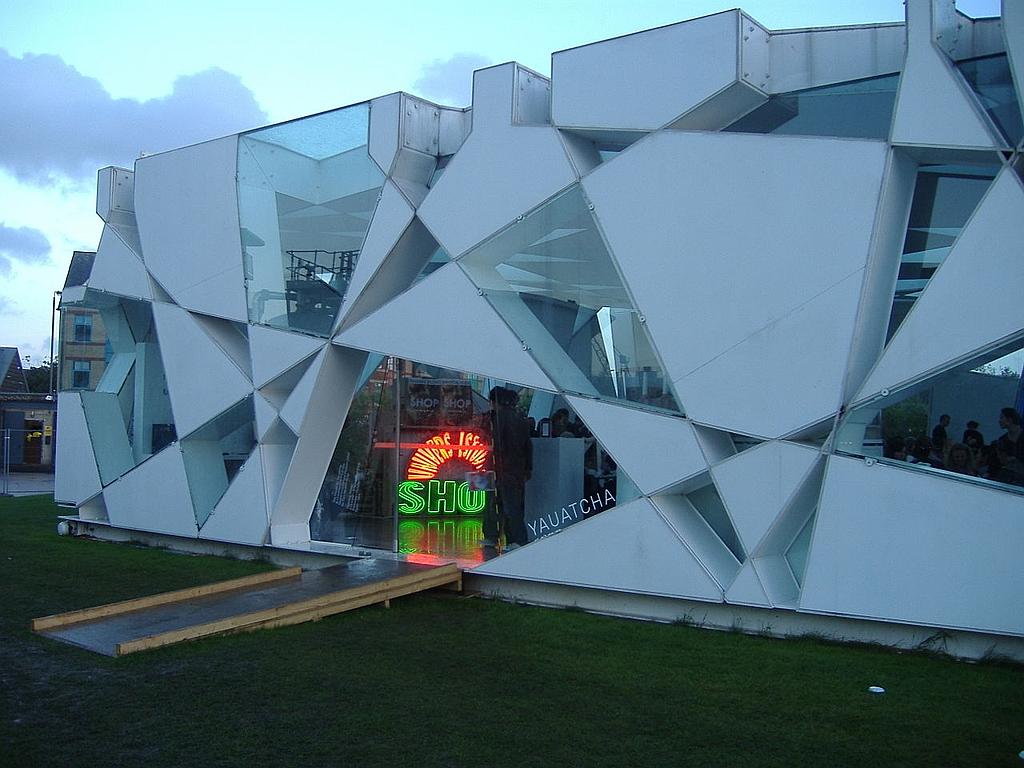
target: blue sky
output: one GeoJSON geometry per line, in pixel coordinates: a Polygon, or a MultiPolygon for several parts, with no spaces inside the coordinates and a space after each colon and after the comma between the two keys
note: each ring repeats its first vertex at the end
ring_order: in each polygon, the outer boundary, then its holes
{"type": "MultiPolygon", "coordinates": [[[[108,164],[130,166],[140,152],[154,152],[403,90],[455,106],[468,106],[472,70],[512,59],[548,75],[551,52],[739,6],[770,29],[903,20],[902,0],[635,0],[630,4],[558,0],[479,3],[462,0],[351,2],[194,2],[41,1],[0,3],[0,169],[0,345],[15,345],[36,361],[48,354],[50,296],[61,285],[72,250],[94,250],[103,224],[94,214],[95,171],[108,164]]],[[[957,7],[972,17],[998,14],[999,0],[960,0],[957,7]]]]}

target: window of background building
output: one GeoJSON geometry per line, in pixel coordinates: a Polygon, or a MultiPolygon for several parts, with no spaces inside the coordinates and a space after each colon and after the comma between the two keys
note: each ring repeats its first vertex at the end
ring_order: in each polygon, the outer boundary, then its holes
{"type": "Polygon", "coordinates": [[[92,318],[88,315],[74,315],[74,342],[90,342],[92,337],[92,318]]]}
{"type": "Polygon", "coordinates": [[[87,389],[90,385],[90,381],[91,365],[89,361],[77,360],[73,361],[72,382],[72,387],[76,389],[87,389]]]}

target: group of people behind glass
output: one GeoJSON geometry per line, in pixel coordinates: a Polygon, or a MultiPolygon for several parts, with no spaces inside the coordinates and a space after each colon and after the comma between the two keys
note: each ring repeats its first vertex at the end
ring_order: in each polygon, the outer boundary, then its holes
{"type": "Polygon", "coordinates": [[[976,476],[1009,484],[1024,485],[1024,436],[1021,425],[1021,416],[1015,408],[1005,407],[999,413],[999,426],[1005,432],[987,445],[976,420],[968,421],[960,442],[956,442],[947,434],[952,418],[944,413],[932,431],[931,438],[925,436],[906,438],[896,437],[887,442],[885,456],[891,458],[971,476],[976,476]]]}

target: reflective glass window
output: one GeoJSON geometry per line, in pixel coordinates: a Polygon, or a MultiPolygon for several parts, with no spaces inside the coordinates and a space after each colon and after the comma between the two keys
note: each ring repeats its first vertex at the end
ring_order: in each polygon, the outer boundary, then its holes
{"type": "Polygon", "coordinates": [[[891,339],[936,270],[945,259],[951,247],[993,180],[1000,165],[927,165],[919,167],[887,333],[887,341],[891,339]]]}
{"type": "Polygon", "coordinates": [[[883,139],[888,138],[899,78],[898,73],[832,85],[773,95],[763,104],[724,129],[730,132],[761,133],[883,139]]]}
{"type": "Polygon", "coordinates": [[[201,527],[206,521],[236,475],[251,453],[256,444],[254,425],[255,418],[253,400],[251,396],[233,406],[181,440],[181,447],[186,475],[197,523],[201,527]]]}
{"type": "Polygon", "coordinates": [[[862,405],[850,411],[841,426],[837,441],[838,451],[896,463],[902,466],[942,473],[954,477],[1018,488],[1024,485],[1024,439],[1021,434],[1020,423],[1024,402],[1021,374],[1024,367],[1024,338],[986,353],[942,373],[862,405]]]}
{"type": "Polygon", "coordinates": [[[238,155],[238,187],[240,220],[250,321],[321,336],[330,332],[349,283],[385,177],[368,154],[369,105],[361,104],[251,132],[240,137],[238,155]]]}
{"type": "Polygon", "coordinates": [[[421,558],[451,557],[477,562],[555,533],[640,494],[562,397],[471,374],[404,360],[376,358],[379,364],[364,371],[364,384],[352,403],[310,522],[311,539],[386,549],[421,558]]]}
{"type": "Polygon", "coordinates": [[[679,409],[640,315],[633,305],[578,186],[574,186],[459,258],[464,270],[519,337],[525,341],[532,355],[561,389],[590,396],[619,399],[673,411],[679,409]]]}
{"type": "Polygon", "coordinates": [[[73,361],[70,384],[75,388],[96,388],[81,394],[83,409],[102,484],[108,484],[175,440],[176,434],[161,354],[150,304],[88,289],[82,301],[71,306],[99,311],[96,327],[101,329],[110,352],[105,361],[73,361]]]}
{"type": "Polygon", "coordinates": [[[81,343],[90,342],[92,337],[92,317],[89,315],[76,314],[73,321],[74,325],[74,341],[81,343]]]}
{"type": "Polygon", "coordinates": [[[1010,145],[1015,147],[1024,135],[1020,108],[1008,60],[1007,53],[964,60],[957,62],[957,66],[978,97],[988,114],[1010,145]]]}

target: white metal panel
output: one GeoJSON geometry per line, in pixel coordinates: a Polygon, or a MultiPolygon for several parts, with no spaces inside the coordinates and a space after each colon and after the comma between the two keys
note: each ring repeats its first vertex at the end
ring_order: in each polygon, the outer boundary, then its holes
{"type": "Polygon", "coordinates": [[[1024,90],[1024,4],[1010,0],[1005,0],[1002,4],[1002,35],[1004,39],[1006,51],[1018,100],[1018,106],[1024,111],[1024,105],[1021,101],[1024,90]]]}
{"type": "Polygon", "coordinates": [[[740,564],[728,548],[685,496],[681,494],[667,494],[652,497],[651,500],[664,516],[687,548],[706,568],[723,591],[733,582],[740,568],[740,564]]]}
{"type": "Polygon", "coordinates": [[[782,510],[784,505],[814,465],[819,454],[814,448],[778,441],[770,441],[740,453],[718,465],[711,470],[720,494],[729,512],[745,551],[752,552],[782,510]]]}
{"type": "Polygon", "coordinates": [[[297,440],[287,427],[278,419],[273,427],[264,437],[264,443],[258,447],[264,474],[266,493],[266,503],[268,511],[273,508],[278,499],[293,456],[297,440]]]}
{"type": "Polygon", "coordinates": [[[204,539],[249,544],[259,546],[267,541],[269,527],[263,473],[263,466],[259,452],[254,451],[240,469],[200,530],[199,536],[204,539]]]}
{"type": "Polygon", "coordinates": [[[87,282],[88,287],[114,294],[147,300],[152,300],[149,280],[145,267],[140,259],[108,224],[103,229],[90,276],[87,282]]]}
{"type": "Polygon", "coordinates": [[[428,185],[437,167],[437,158],[433,155],[429,155],[403,147],[399,152],[392,170],[391,178],[403,192],[413,206],[418,206],[423,202],[429,191],[428,185]]]}
{"type": "Polygon", "coordinates": [[[430,102],[402,92],[401,97],[401,134],[402,146],[430,156],[436,156],[439,152],[439,139],[440,107],[430,102]]]}
{"type": "Polygon", "coordinates": [[[182,454],[177,444],[173,444],[150,458],[106,488],[104,496],[110,522],[115,526],[195,538],[198,532],[185,472],[182,454]]]}
{"type": "Polygon", "coordinates": [[[474,569],[472,573],[642,593],[692,598],[720,602],[723,594],[706,571],[683,544],[648,499],[639,499],[575,524],[554,535],[540,539],[474,569]]]}
{"type": "Polygon", "coordinates": [[[744,81],[736,81],[708,98],[673,122],[669,128],[681,130],[703,130],[714,131],[721,130],[766,101],[768,95],[744,81]]]}
{"type": "Polygon", "coordinates": [[[611,128],[653,130],[663,126],[738,78],[739,11],[725,12],[554,53],[552,57],[552,120],[558,127],[611,128]]]}
{"type": "Polygon", "coordinates": [[[228,320],[195,313],[189,313],[197,323],[248,378],[252,379],[252,365],[246,326],[228,320]]]}
{"type": "Polygon", "coordinates": [[[198,325],[186,311],[172,305],[154,303],[153,311],[176,429],[179,438],[185,436],[252,392],[254,386],[239,369],[198,325]]]}
{"type": "MultiPolygon", "coordinates": [[[[865,267],[887,152],[884,142],[819,138],[665,131],[652,135],[591,173],[582,183],[628,285],[672,379],[678,380],[758,332],[769,333],[771,325],[865,267]]],[[[681,392],[679,396],[693,419],[718,425],[735,423],[699,417],[681,392]]]]}
{"type": "Polygon", "coordinates": [[[932,145],[947,147],[993,148],[995,144],[992,134],[969,87],[948,58],[934,43],[932,28],[932,0],[907,0],[907,55],[895,106],[891,139],[893,144],[932,145]]]}
{"type": "Polygon", "coordinates": [[[899,72],[903,67],[906,44],[904,23],[894,23],[840,28],[808,29],[772,32],[769,41],[771,76],[767,90],[772,93],[781,93],[899,72]]]}
{"type": "Polygon", "coordinates": [[[352,276],[348,286],[338,321],[344,322],[345,317],[359,298],[361,293],[393,248],[413,218],[414,210],[407,200],[391,180],[386,180],[380,199],[375,209],[352,276]]]}
{"type": "Polygon", "coordinates": [[[514,110],[513,117],[516,124],[550,124],[550,104],[551,80],[520,65],[516,64],[515,75],[514,110]]]}
{"type": "Polygon", "coordinates": [[[747,14],[741,13],[739,19],[740,59],[740,76],[755,89],[762,92],[768,89],[771,76],[770,47],[770,32],[763,26],[747,14]]]}
{"type": "Polygon", "coordinates": [[[800,603],[802,610],[1009,634],[1024,635],[1024,570],[1020,566],[1024,540],[1024,496],[926,473],[834,455],[829,461],[800,603]]]}
{"type": "Polygon", "coordinates": [[[475,288],[458,264],[452,263],[444,266],[360,322],[338,334],[333,341],[340,344],[467,372],[471,372],[536,388],[554,390],[554,386],[516,337],[475,288]],[[487,343],[471,343],[466,330],[471,328],[473,337],[487,343]],[[445,308],[458,307],[457,313],[445,308]]]}
{"type": "Polygon", "coordinates": [[[600,165],[601,157],[596,145],[593,141],[577,133],[559,130],[558,134],[562,141],[566,151],[576,171],[577,176],[581,177],[600,165]]]}
{"type": "MultiPolygon", "coordinates": [[[[321,350],[295,386],[280,410],[280,418],[297,434],[301,434],[302,425],[307,413],[311,395],[325,358],[329,351],[329,346],[321,350]]],[[[314,418],[319,418],[319,414],[314,414],[314,418]]]]}
{"type": "Polygon", "coordinates": [[[1024,263],[1021,259],[1020,243],[1024,241],[1024,189],[1021,181],[1011,167],[1005,167],[996,178],[945,259],[889,343],[888,347],[857,396],[858,401],[877,393],[883,388],[892,389],[918,378],[978,349],[1024,329],[1024,304],[1021,300],[1021,287],[1024,283],[1024,263]],[[964,297],[978,297],[979,302],[973,312],[956,312],[954,308],[963,306],[964,297]]]}
{"type": "Polygon", "coordinates": [[[319,338],[260,325],[251,325],[248,330],[249,342],[252,357],[253,381],[257,388],[262,387],[275,378],[324,347],[326,340],[319,338]]]}
{"type": "Polygon", "coordinates": [[[514,65],[510,64],[478,71],[474,76],[473,130],[418,209],[418,215],[445,249],[453,256],[459,255],[489,235],[576,181],[576,173],[555,130],[545,126],[512,126],[511,118],[514,65]],[[499,189],[501,194],[481,194],[481,189],[499,189]]]}
{"type": "Polygon", "coordinates": [[[714,464],[736,454],[737,450],[729,433],[701,425],[695,423],[694,428],[697,439],[709,464],[714,464]]]}
{"type": "MultiPolygon", "coordinates": [[[[278,526],[305,525],[305,541],[309,540],[308,521],[320,490],[352,399],[360,382],[360,375],[366,362],[366,353],[330,345],[323,353],[324,357],[309,400],[308,410],[318,418],[306,419],[275,503],[271,505],[272,540],[276,543],[283,543],[278,534],[278,526]]],[[[272,492],[268,468],[268,495],[272,492]]],[[[280,531],[291,530],[283,527],[280,531]]]]}
{"type": "Polygon", "coordinates": [[[461,147],[470,131],[472,121],[470,110],[442,108],[440,116],[439,141],[439,154],[442,156],[455,154],[461,147]]]}
{"type": "Polygon", "coordinates": [[[828,418],[837,411],[841,403],[842,387],[862,281],[862,272],[856,272],[766,327],[755,332],[698,369],[674,382],[676,392],[693,419],[734,431],[740,431],[770,438],[784,436],[828,418]]]}
{"type": "Polygon", "coordinates": [[[54,500],[59,503],[80,504],[101,491],[101,484],[93,447],[88,430],[80,392],[60,392],[58,397],[56,433],[61,437],[56,443],[54,500]]]}
{"type": "Polygon", "coordinates": [[[134,172],[130,170],[111,166],[98,170],[97,178],[96,214],[106,223],[130,220],[134,220],[134,172]]]}
{"type": "Polygon", "coordinates": [[[237,136],[229,137],[139,159],[136,164],[135,202],[136,213],[146,266],[177,303],[189,309],[242,322],[247,322],[247,308],[244,285],[235,175],[237,136]]]}
{"type": "Polygon", "coordinates": [[[690,422],[684,419],[650,413],[597,400],[568,396],[567,400],[604,447],[644,494],[651,494],[706,470],[707,466],[690,422]]]}
{"type": "Polygon", "coordinates": [[[731,604],[746,605],[761,607],[772,607],[769,601],[752,562],[748,560],[741,568],[732,584],[725,593],[726,602],[731,604]]]}
{"type": "Polygon", "coordinates": [[[278,415],[276,408],[260,393],[256,392],[254,395],[254,407],[257,441],[262,442],[264,437],[273,424],[278,415]]]}
{"type": "Polygon", "coordinates": [[[385,174],[389,173],[399,146],[400,137],[401,93],[394,93],[370,101],[370,116],[368,149],[370,156],[385,174]]]}
{"type": "Polygon", "coordinates": [[[917,162],[898,148],[890,152],[864,284],[843,389],[843,402],[848,402],[859,388],[880,356],[884,347],[893,298],[895,291],[916,179],[917,162]]]}

